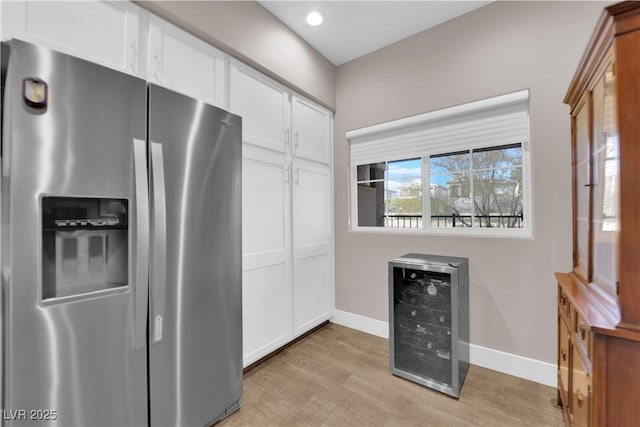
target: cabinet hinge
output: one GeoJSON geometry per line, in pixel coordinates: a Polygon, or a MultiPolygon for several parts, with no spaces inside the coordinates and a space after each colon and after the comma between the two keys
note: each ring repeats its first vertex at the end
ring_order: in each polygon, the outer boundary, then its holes
{"type": "Polygon", "coordinates": [[[616,281],[616,295],[619,295],[619,281],[616,281]]]}

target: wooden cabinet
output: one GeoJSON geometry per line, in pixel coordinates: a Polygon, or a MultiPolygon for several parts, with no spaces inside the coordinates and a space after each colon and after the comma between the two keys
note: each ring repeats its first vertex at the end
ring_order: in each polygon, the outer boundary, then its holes
{"type": "Polygon", "coordinates": [[[331,115],[327,110],[292,92],[278,83],[245,65],[232,61],[230,67],[230,110],[243,117],[243,362],[246,367],[330,318],[333,305],[333,258],[332,183],[330,160],[331,146],[331,115]]]}
{"type": "Polygon", "coordinates": [[[134,75],[140,75],[140,38],[141,28],[139,24],[141,10],[134,4],[127,2],[73,1],[11,1],[2,3],[2,40],[16,38],[40,45],[134,75]]]}
{"type": "Polygon", "coordinates": [[[640,216],[638,212],[640,196],[640,92],[639,80],[640,70],[640,2],[624,2],[606,8],[591,39],[564,101],[571,106],[573,174],[573,270],[568,273],[556,273],[558,285],[558,401],[564,408],[566,425],[581,426],[633,426],[640,420],[640,262],[640,216]]]}
{"type": "MultiPolygon", "coordinates": [[[[570,322],[568,319],[570,313],[569,309],[570,305],[568,297],[564,293],[563,289],[559,287],[558,294],[560,295],[559,300],[558,329],[558,401],[568,402],[569,378],[569,362],[571,354],[570,335],[570,322]]],[[[568,404],[565,408],[568,409],[568,404]]]]}
{"type": "Polygon", "coordinates": [[[148,54],[148,73],[147,77],[150,82],[173,90],[191,97],[222,108],[228,108],[226,87],[227,56],[210,45],[175,26],[154,16],[150,16],[149,25],[148,54]]]}

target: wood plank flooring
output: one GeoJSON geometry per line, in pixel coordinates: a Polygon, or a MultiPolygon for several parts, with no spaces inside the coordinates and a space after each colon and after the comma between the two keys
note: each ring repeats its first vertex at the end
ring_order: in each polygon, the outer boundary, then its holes
{"type": "Polygon", "coordinates": [[[242,426],[563,426],[562,410],[551,406],[550,399],[556,396],[556,389],[472,365],[458,400],[389,374],[388,361],[388,341],[384,339],[331,323],[245,373],[243,397],[240,410],[217,425],[221,427],[242,426]]]}

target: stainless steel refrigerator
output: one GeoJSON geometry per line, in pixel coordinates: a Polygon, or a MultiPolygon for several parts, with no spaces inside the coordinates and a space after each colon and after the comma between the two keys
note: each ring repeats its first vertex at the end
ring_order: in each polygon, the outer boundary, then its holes
{"type": "Polygon", "coordinates": [[[242,375],[241,296],[241,119],[231,113],[104,67],[14,39],[2,45],[1,259],[2,265],[2,420],[4,425],[117,426],[206,426],[239,408],[242,375]]]}

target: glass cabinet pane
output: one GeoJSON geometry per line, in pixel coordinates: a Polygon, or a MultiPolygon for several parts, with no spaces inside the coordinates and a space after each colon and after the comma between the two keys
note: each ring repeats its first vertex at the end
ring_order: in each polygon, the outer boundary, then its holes
{"type": "Polygon", "coordinates": [[[590,155],[589,124],[589,109],[586,104],[580,110],[575,118],[575,145],[574,149],[575,169],[575,229],[576,233],[575,237],[576,241],[575,247],[576,253],[575,266],[576,272],[585,279],[589,280],[589,233],[590,221],[589,217],[590,195],[589,161],[590,155]]]}
{"type": "Polygon", "coordinates": [[[594,88],[592,93],[593,113],[592,189],[593,193],[592,226],[592,266],[593,272],[591,281],[611,295],[615,297],[617,276],[616,261],[619,227],[619,185],[618,162],[618,138],[615,117],[615,100],[614,77],[611,65],[594,88]]]}

